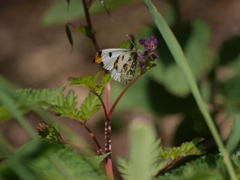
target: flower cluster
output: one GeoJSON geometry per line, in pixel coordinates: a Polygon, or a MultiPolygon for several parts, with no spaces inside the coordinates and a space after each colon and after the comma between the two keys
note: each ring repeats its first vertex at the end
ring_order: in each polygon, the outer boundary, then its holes
{"type": "Polygon", "coordinates": [[[145,49],[141,56],[138,57],[139,63],[139,68],[141,71],[146,69],[149,64],[151,64],[151,62],[160,57],[153,52],[156,50],[158,43],[158,41],[155,36],[151,36],[151,37],[146,39],[144,38],[140,39],[139,42],[140,44],[144,46],[145,49]]]}
{"type": "Polygon", "coordinates": [[[49,124],[45,122],[40,122],[37,127],[39,137],[44,138],[42,139],[47,139],[53,141],[61,141],[61,138],[59,133],[52,124],[49,124]]]}

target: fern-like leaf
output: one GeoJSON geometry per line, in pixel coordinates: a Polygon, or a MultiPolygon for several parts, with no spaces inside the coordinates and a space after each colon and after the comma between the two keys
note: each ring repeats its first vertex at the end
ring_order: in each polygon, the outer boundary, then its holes
{"type": "Polygon", "coordinates": [[[204,152],[204,150],[202,146],[198,146],[198,143],[202,141],[204,139],[202,138],[196,138],[189,142],[184,143],[179,147],[167,148],[161,149],[160,154],[161,157],[165,159],[171,158],[169,159],[173,160],[188,156],[189,155],[202,155],[204,152]]]}
{"type": "Polygon", "coordinates": [[[98,79],[101,72],[100,70],[96,75],[92,75],[80,78],[69,78],[68,81],[72,82],[71,85],[74,86],[83,86],[98,94],[98,95],[102,95],[101,94],[105,87],[107,83],[108,83],[113,79],[111,79],[109,74],[104,75],[100,84],[98,86],[97,82],[97,78],[98,79]]]}
{"type": "Polygon", "coordinates": [[[128,160],[121,158],[118,159],[119,168],[118,168],[120,172],[121,172],[124,179],[129,180],[149,180],[153,178],[153,176],[155,176],[158,171],[164,167],[165,163],[162,159],[159,159],[160,145],[160,141],[156,141],[155,134],[154,136],[153,130],[151,127],[139,121],[137,121],[132,124],[132,130],[131,134],[132,144],[131,149],[130,156],[128,160]]]}
{"type": "Polygon", "coordinates": [[[100,101],[99,98],[91,93],[89,93],[88,97],[86,99],[83,104],[82,104],[80,108],[82,113],[82,114],[81,118],[85,120],[88,120],[90,117],[101,109],[102,109],[102,105],[100,105],[100,101]]]}
{"type": "Polygon", "coordinates": [[[204,179],[209,180],[221,180],[230,179],[224,165],[223,161],[222,156],[218,155],[208,155],[210,156],[206,156],[202,157],[183,166],[170,172],[171,173],[167,173],[163,176],[161,176],[157,179],[162,180],[200,180],[204,179]]]}
{"type": "Polygon", "coordinates": [[[50,104],[47,108],[57,113],[56,115],[62,117],[69,117],[69,118],[81,121],[87,120],[94,114],[102,108],[99,98],[91,93],[90,93],[84,102],[80,107],[78,110],[77,105],[77,95],[76,97],[73,90],[69,91],[67,95],[64,98],[64,95],[59,96],[58,99],[56,99],[54,103],[50,104]]]}
{"type": "MultiPolygon", "coordinates": [[[[12,98],[12,101],[14,101],[15,106],[22,114],[25,113],[26,113],[32,109],[39,107],[42,107],[49,103],[50,103],[56,99],[65,88],[66,87],[62,87],[58,89],[48,89],[40,90],[26,89],[22,89],[11,92],[9,92],[9,96],[10,94],[12,98]]],[[[4,105],[0,98],[0,122],[3,121],[10,119],[12,116],[4,105]]]]}

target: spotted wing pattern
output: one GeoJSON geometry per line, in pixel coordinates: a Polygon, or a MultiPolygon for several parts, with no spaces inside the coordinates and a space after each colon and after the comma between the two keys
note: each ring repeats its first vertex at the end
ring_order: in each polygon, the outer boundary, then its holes
{"type": "Polygon", "coordinates": [[[136,66],[136,61],[138,56],[137,51],[137,49],[130,50],[128,49],[105,49],[103,50],[98,52],[94,58],[94,62],[95,62],[102,65],[104,69],[109,70],[110,73],[112,78],[117,81],[126,84],[130,82],[133,78],[135,74],[136,66]]]}

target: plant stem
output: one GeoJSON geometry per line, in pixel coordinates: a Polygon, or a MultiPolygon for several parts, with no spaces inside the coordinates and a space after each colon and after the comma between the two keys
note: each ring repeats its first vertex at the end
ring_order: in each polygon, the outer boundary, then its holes
{"type": "Polygon", "coordinates": [[[79,122],[79,120],[73,118],[73,119],[86,129],[89,133],[89,134],[93,139],[98,149],[97,148],[97,153],[102,155],[103,154],[104,154],[102,149],[97,139],[96,138],[96,137],[92,132],[87,126],[85,123],[79,122]]]}
{"type": "MultiPolygon", "coordinates": [[[[105,111],[105,142],[106,140],[105,147],[105,153],[110,152],[111,152],[111,127],[110,116],[108,116],[108,115],[110,108],[110,84],[109,82],[106,86],[106,105],[105,107],[101,97],[100,99],[105,111]]],[[[107,156],[109,157],[106,157],[106,170],[107,176],[110,180],[114,180],[112,165],[111,155],[107,156]]],[[[83,5],[86,19],[87,23],[89,28],[92,29],[92,26],[89,13],[89,9],[91,5],[88,8],[85,0],[82,0],[83,5]]],[[[96,50],[96,51],[100,51],[98,44],[94,35],[90,36],[88,36],[91,40],[96,50]]],[[[92,5],[92,2],[91,3],[92,5]]]]}
{"type": "Polygon", "coordinates": [[[78,121],[80,125],[82,125],[89,133],[89,134],[93,139],[95,143],[98,148],[97,153],[100,154],[104,154],[100,145],[97,140],[95,136],[92,132],[86,125],[87,124],[82,123],[78,121]]]}
{"type": "Polygon", "coordinates": [[[227,151],[224,146],[216,127],[208,111],[207,110],[199,91],[196,81],[187,62],[184,54],[181,47],[175,37],[171,30],[161,15],[156,9],[150,0],[143,0],[152,16],[157,26],[172,54],[178,65],[182,71],[186,80],[197,103],[213,136],[223,156],[223,159],[232,180],[237,180],[237,177],[227,151]]]}
{"type": "MultiPolygon", "coordinates": [[[[87,4],[85,0],[82,0],[83,5],[86,19],[87,23],[87,26],[91,29],[92,29],[91,18],[90,20],[89,9],[91,7],[87,7],[87,4]]],[[[100,49],[96,40],[95,36],[93,35],[89,36],[88,36],[91,40],[94,46],[96,51],[100,51],[100,49]]]]}
{"type": "MultiPolygon", "coordinates": [[[[107,153],[111,152],[111,117],[109,116],[110,108],[110,84],[109,82],[106,86],[105,91],[106,89],[106,105],[105,124],[105,153],[107,153]]],[[[106,163],[106,167],[107,177],[111,180],[115,179],[114,178],[113,174],[112,163],[111,154],[105,159],[106,163]]]]}
{"type": "Polygon", "coordinates": [[[110,92],[111,88],[110,83],[108,83],[105,88],[106,93],[105,91],[106,97],[106,111],[108,115],[110,111],[110,92]]]}

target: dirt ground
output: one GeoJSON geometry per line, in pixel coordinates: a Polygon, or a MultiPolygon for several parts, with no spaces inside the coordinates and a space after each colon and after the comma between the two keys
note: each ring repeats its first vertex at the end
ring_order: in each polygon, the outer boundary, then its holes
{"type": "MultiPolygon", "coordinates": [[[[75,44],[73,52],[70,52],[70,47],[65,34],[64,25],[60,25],[52,27],[44,26],[41,22],[41,18],[48,7],[56,1],[43,0],[39,1],[25,0],[14,0],[8,1],[4,0],[0,0],[0,39],[1,43],[0,54],[0,73],[22,88],[56,88],[68,83],[66,77],[78,77],[85,76],[97,71],[98,67],[92,63],[92,59],[95,55],[95,51],[90,41],[85,37],[73,32],[75,44]]],[[[212,47],[218,49],[223,40],[234,34],[240,34],[240,0],[181,0],[181,8],[185,22],[194,18],[199,18],[204,20],[211,26],[213,33],[211,44],[212,47]]],[[[97,32],[96,36],[101,48],[111,47],[115,47],[123,41],[126,34],[133,34],[138,32],[144,24],[153,22],[143,3],[139,2],[111,12],[111,19],[105,14],[100,15],[92,18],[93,25],[97,32]]],[[[0,131],[4,133],[17,147],[29,139],[14,120],[0,124],[0,131]]],[[[123,146],[126,142],[127,133],[123,132],[119,135],[113,136],[113,147],[113,151],[117,154],[122,156],[126,155],[127,149],[122,149],[118,146],[123,146]]],[[[173,131],[177,124],[170,120],[176,117],[165,117],[166,120],[163,120],[161,126],[172,127],[173,131]]],[[[163,137],[163,142],[167,145],[171,145],[172,131],[168,131],[163,137]]],[[[36,126],[39,120],[31,113],[26,116],[33,126],[36,126]]],[[[152,1],[161,12],[167,4],[158,0],[152,1]]],[[[76,122],[68,122],[69,126],[76,132],[79,133],[81,127],[76,127],[76,122]]],[[[81,95],[78,100],[82,102],[87,92],[81,88],[81,95]]],[[[76,24],[85,24],[85,19],[77,21],[76,24]]],[[[88,137],[87,133],[81,132],[82,133],[88,137]]],[[[128,115],[131,119],[134,115],[128,115]]],[[[102,112],[97,115],[101,116],[102,112]]],[[[98,119],[95,115],[94,119],[98,119]]],[[[64,122],[68,121],[64,118],[64,122]]]]}

